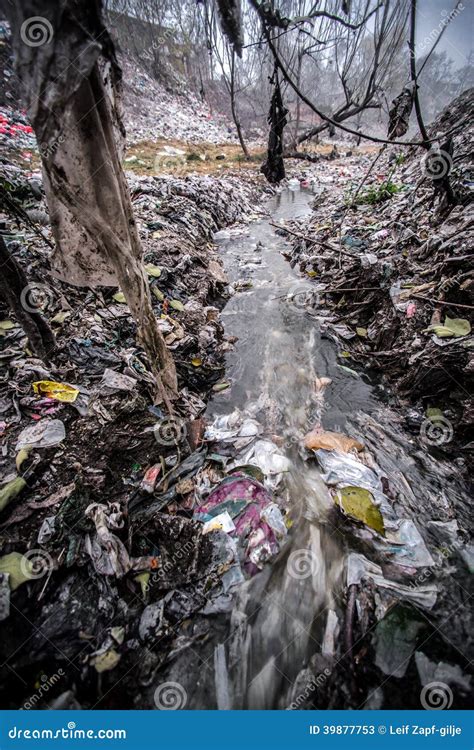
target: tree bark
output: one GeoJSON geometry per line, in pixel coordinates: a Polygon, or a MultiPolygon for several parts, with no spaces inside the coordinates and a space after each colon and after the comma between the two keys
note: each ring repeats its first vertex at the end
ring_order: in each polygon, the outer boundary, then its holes
{"type": "Polygon", "coordinates": [[[235,93],[235,48],[232,48],[231,59],[230,86],[230,97],[232,116],[236,127],[239,143],[247,160],[251,157],[244,139],[241,125],[236,106],[235,93]]]}
{"type": "Polygon", "coordinates": [[[34,294],[34,285],[29,285],[26,275],[21,267],[9,252],[2,236],[0,234],[0,295],[6,302],[26,334],[32,351],[45,362],[48,363],[56,345],[54,336],[48,324],[39,312],[34,310],[35,304],[31,301],[34,294]]]}
{"type": "Polygon", "coordinates": [[[416,30],[416,0],[411,0],[411,11],[410,34],[409,48],[410,50],[410,66],[411,78],[413,86],[414,105],[418,124],[423,141],[423,145],[427,150],[429,147],[429,138],[423,120],[419,98],[418,89],[416,67],[416,52],[415,48],[416,30]]]}
{"type": "Polygon", "coordinates": [[[120,285],[137,324],[139,341],[144,345],[156,383],[156,402],[165,402],[171,410],[170,400],[177,396],[177,381],[174,363],[159,330],[153,310],[128,188],[121,164],[124,141],[124,130],[120,114],[121,72],[116,59],[113,45],[101,18],[102,0],[64,0],[59,4],[53,0],[19,0],[11,10],[15,60],[30,120],[40,146],[45,188],[56,246],[52,261],[59,277],[79,286],[120,285]],[[47,34],[44,44],[25,44],[25,27],[33,17],[42,17],[47,34]]]}

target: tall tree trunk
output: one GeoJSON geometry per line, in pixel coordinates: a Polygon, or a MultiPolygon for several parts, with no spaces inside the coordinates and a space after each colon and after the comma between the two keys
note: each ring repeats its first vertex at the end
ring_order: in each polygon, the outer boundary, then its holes
{"type": "Polygon", "coordinates": [[[44,184],[57,248],[52,259],[58,273],[70,283],[83,286],[120,285],[138,327],[138,336],[146,351],[156,382],[156,400],[168,404],[177,394],[177,381],[174,363],[159,330],[153,310],[129,193],[121,163],[124,140],[124,131],[120,115],[120,90],[121,74],[112,43],[101,17],[102,0],[64,0],[59,4],[54,0],[19,0],[9,10],[12,20],[15,59],[30,119],[41,147],[44,184]],[[44,43],[25,44],[27,25],[39,17],[43,21],[44,43]]]}
{"type": "Polygon", "coordinates": [[[232,47],[231,62],[230,87],[230,96],[232,116],[235,124],[240,145],[246,158],[249,159],[250,155],[243,136],[242,129],[236,106],[235,91],[235,49],[232,47]]]}
{"type": "MultiPolygon", "coordinates": [[[[298,95],[296,98],[296,117],[294,135],[294,143],[296,144],[298,141],[298,136],[300,124],[301,114],[301,100],[298,95]]],[[[297,87],[300,88],[303,56],[299,51],[298,56],[297,76],[296,83],[297,87]]]]}
{"type": "Polygon", "coordinates": [[[418,124],[425,148],[429,149],[429,138],[423,120],[419,98],[418,89],[416,67],[416,51],[415,47],[416,33],[416,14],[417,10],[416,5],[416,0],[411,0],[410,38],[409,44],[410,54],[410,70],[413,87],[413,91],[415,110],[418,124]]]}
{"type": "Polygon", "coordinates": [[[22,268],[10,254],[2,236],[0,234],[0,298],[5,300],[29,339],[29,345],[35,354],[47,363],[55,348],[55,338],[49,326],[35,306],[32,300],[34,293],[34,285],[29,285],[27,278],[22,268]]]}

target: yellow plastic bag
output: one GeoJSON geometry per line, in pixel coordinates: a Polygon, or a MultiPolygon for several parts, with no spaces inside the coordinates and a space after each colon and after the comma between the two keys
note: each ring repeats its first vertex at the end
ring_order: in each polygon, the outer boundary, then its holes
{"type": "Polygon", "coordinates": [[[43,380],[41,381],[37,381],[33,383],[33,389],[36,394],[68,403],[73,403],[76,399],[79,393],[79,390],[70,385],[52,381],[43,380]]]}

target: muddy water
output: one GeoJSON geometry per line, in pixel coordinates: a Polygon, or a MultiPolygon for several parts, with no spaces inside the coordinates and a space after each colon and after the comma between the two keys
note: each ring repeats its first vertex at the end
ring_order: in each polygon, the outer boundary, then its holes
{"type": "Polygon", "coordinates": [[[320,650],[329,611],[334,609],[341,580],[344,554],[342,534],[328,521],[328,498],[318,470],[301,459],[298,450],[301,438],[320,419],[326,429],[341,429],[355,411],[371,412],[377,403],[372,386],[341,368],[334,344],[321,336],[317,322],[305,310],[304,299],[312,285],[292,269],[281,253],[288,247],[269,222],[307,215],[313,195],[309,192],[284,190],[269,203],[270,219],[251,224],[243,234],[217,240],[230,282],[240,289],[227,304],[222,315],[227,335],[239,337],[234,351],[228,355],[227,375],[232,380],[232,389],[214,400],[209,409],[211,415],[226,413],[236,407],[259,420],[267,434],[283,441],[284,449],[293,462],[287,482],[293,526],[289,543],[276,562],[241,588],[234,613],[228,665],[233,708],[284,708],[291,703],[292,686],[299,672],[314,652],[320,650]],[[323,401],[315,393],[315,379],[328,376],[333,381],[323,401]],[[242,282],[252,285],[242,289],[242,282]]]}

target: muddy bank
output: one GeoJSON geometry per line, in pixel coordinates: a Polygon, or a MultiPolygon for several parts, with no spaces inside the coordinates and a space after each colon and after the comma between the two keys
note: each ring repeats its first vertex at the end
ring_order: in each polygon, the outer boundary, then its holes
{"type": "Polygon", "coordinates": [[[435,164],[428,167],[422,150],[385,148],[378,157],[344,158],[302,171],[293,169],[299,178],[306,178],[316,195],[310,220],[289,223],[287,236],[293,247],[289,260],[308,278],[308,290],[298,301],[321,321],[329,336],[337,340],[346,365],[358,364],[382,374],[402,400],[407,426],[417,435],[423,430],[429,443],[437,447],[449,446],[454,441],[468,452],[472,435],[472,402],[473,368],[472,355],[473,265],[472,152],[474,133],[472,110],[474,93],[471,89],[455,100],[430,128],[430,137],[440,137],[440,151],[435,164]],[[454,201],[449,205],[442,188],[443,176],[449,175],[454,201]]]}
{"type": "MultiPolygon", "coordinates": [[[[31,355],[24,332],[4,304],[0,307],[2,376],[0,403],[2,432],[0,538],[2,705],[18,709],[34,693],[37,682],[65,673],[36,706],[46,708],[54,698],[77,685],[77,698],[92,707],[102,694],[102,673],[113,669],[121,658],[120,645],[135,653],[140,641],[129,641],[127,621],[135,629],[149,600],[145,579],[159,566],[174,572],[159,579],[160,592],[200,578],[210,586],[219,564],[211,541],[201,536],[201,524],[188,520],[195,499],[192,477],[202,465],[207,450],[199,450],[204,427],[201,417],[211,392],[225,389],[225,352],[232,347],[219,319],[219,311],[228,296],[227,281],[211,238],[218,229],[254,215],[254,197],[261,192],[256,180],[218,179],[197,176],[184,179],[129,177],[135,215],[138,222],[155,314],[177,366],[180,396],[172,419],[153,403],[153,379],[144,353],[136,342],[136,327],[119,289],[83,289],[56,280],[50,266],[50,227],[39,174],[26,174],[6,163],[2,167],[2,184],[9,186],[0,228],[11,252],[24,269],[30,283],[23,300],[26,305],[41,312],[54,329],[58,347],[49,366],[31,355]],[[185,550],[174,559],[175,545],[185,550]]],[[[171,648],[169,639],[159,652],[162,660],[171,648]]]]}

